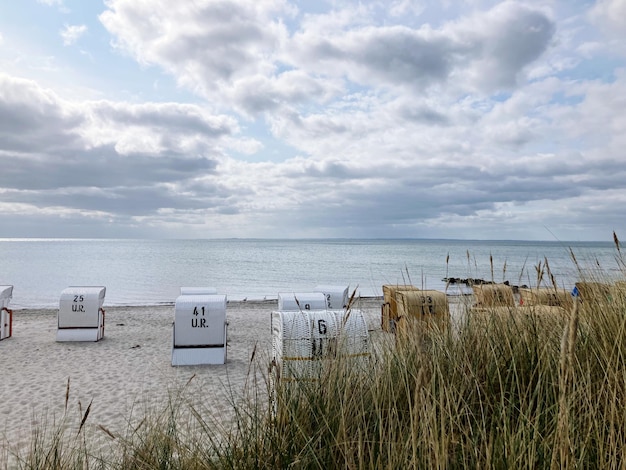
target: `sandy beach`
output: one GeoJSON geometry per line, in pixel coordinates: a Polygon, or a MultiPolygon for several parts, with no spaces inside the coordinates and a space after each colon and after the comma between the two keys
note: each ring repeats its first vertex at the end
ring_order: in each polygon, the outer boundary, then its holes
{"type": "MultiPolygon", "coordinates": [[[[0,449],[24,447],[30,441],[33,431],[39,427],[51,427],[67,414],[73,422],[78,422],[91,402],[91,409],[84,428],[105,438],[104,428],[115,434],[124,435],[132,418],[140,417],[148,410],[159,410],[173,393],[187,386],[186,397],[192,397],[193,404],[226,417],[231,409],[230,400],[242,392],[249,377],[253,350],[259,367],[267,363],[271,353],[270,315],[277,307],[277,300],[266,301],[229,302],[227,308],[228,334],[228,356],[226,365],[212,365],[172,367],[171,361],[174,306],[108,307],[104,305],[106,311],[104,339],[98,342],[56,342],[57,310],[15,310],[13,317],[13,336],[0,342],[0,449]],[[70,384],[66,410],[66,395],[68,380],[70,384]]],[[[358,298],[354,307],[362,311],[371,332],[380,331],[380,298],[358,298]]]]}

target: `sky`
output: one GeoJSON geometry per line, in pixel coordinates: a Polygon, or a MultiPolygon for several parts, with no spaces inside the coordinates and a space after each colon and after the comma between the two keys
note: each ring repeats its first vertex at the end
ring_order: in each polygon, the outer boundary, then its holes
{"type": "Polygon", "coordinates": [[[0,3],[0,237],[131,238],[424,238],[610,241],[613,233],[626,240],[626,0],[411,1],[277,0],[25,0],[0,3]]]}

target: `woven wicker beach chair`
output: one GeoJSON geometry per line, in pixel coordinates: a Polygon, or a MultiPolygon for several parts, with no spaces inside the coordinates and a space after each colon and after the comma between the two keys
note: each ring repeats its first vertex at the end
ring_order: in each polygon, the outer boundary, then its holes
{"type": "Polygon", "coordinates": [[[420,291],[417,287],[410,285],[382,285],[383,295],[383,303],[381,307],[381,327],[383,331],[391,332],[395,332],[395,328],[398,317],[398,305],[396,295],[398,291],[420,291]]]}
{"type": "Polygon", "coordinates": [[[366,322],[361,311],[354,309],[349,311],[341,310],[274,311],[271,315],[272,345],[272,365],[277,372],[273,375],[286,382],[315,380],[319,378],[325,364],[340,357],[351,367],[364,366],[369,359],[369,337],[366,322]]]}

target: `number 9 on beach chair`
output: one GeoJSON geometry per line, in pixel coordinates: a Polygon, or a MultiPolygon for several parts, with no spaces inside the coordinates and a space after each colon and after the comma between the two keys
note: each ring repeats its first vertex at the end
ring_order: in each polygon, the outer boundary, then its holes
{"type": "Polygon", "coordinates": [[[185,292],[176,299],[175,306],[175,317],[173,333],[172,366],[198,365],[209,364],[225,364],[227,356],[227,333],[226,310],[227,300],[225,295],[202,293],[214,291],[211,289],[207,290],[184,288],[180,292],[185,292]]]}
{"type": "Polygon", "coordinates": [[[9,304],[12,297],[13,286],[0,286],[0,340],[2,340],[11,337],[12,333],[12,312],[9,308],[9,304]]]}
{"type": "Polygon", "coordinates": [[[62,291],[60,299],[58,315],[58,325],[56,342],[83,341],[98,341],[104,338],[104,330],[105,312],[102,306],[104,302],[106,288],[101,286],[71,286],[62,291]]]}

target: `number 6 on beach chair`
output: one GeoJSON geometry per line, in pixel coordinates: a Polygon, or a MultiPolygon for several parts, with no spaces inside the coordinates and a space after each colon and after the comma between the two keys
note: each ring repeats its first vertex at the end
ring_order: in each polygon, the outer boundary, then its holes
{"type": "Polygon", "coordinates": [[[0,286],[0,340],[2,340],[11,337],[12,333],[12,311],[8,308],[12,295],[13,286],[0,286]]]}
{"type": "Polygon", "coordinates": [[[60,301],[58,315],[58,326],[56,342],[83,341],[100,341],[104,336],[104,327],[105,313],[102,307],[105,296],[106,288],[98,286],[71,286],[62,291],[60,301]]]}

